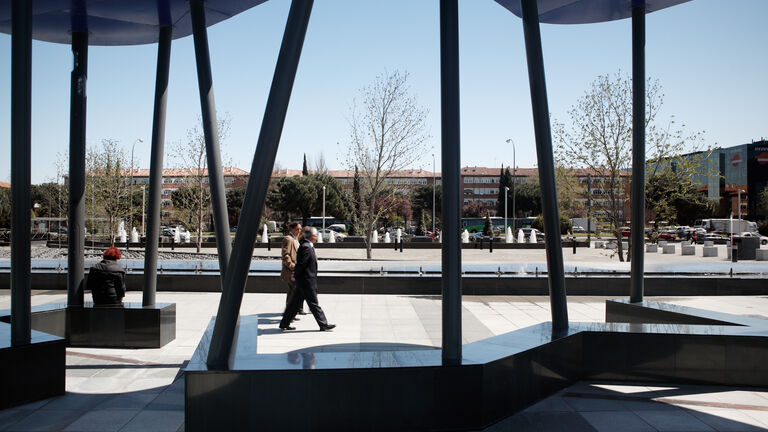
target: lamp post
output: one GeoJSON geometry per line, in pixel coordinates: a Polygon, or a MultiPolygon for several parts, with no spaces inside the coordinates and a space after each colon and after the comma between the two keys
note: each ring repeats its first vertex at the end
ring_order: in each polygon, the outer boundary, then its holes
{"type": "MultiPolygon", "coordinates": [[[[515,190],[516,182],[516,178],[515,145],[514,141],[512,139],[508,139],[505,141],[509,144],[512,143],[513,153],[513,178],[512,191],[513,199],[512,216],[513,222],[512,226],[513,234],[516,229],[516,219],[515,206],[516,194],[515,190]]],[[[506,203],[505,205],[505,212],[506,210],[506,203]]],[[[505,222],[506,225],[506,219],[505,222]]]]}
{"type": "Polygon", "coordinates": [[[741,194],[742,192],[747,193],[743,190],[740,189],[736,192],[738,192],[738,201],[737,205],[738,209],[738,229],[740,233],[742,228],[741,219],[741,194]]]}
{"type": "Polygon", "coordinates": [[[507,222],[507,200],[509,192],[509,187],[505,186],[504,205],[504,232],[506,238],[507,222]]]}
{"type": "Polygon", "coordinates": [[[435,222],[436,200],[436,186],[435,163],[435,155],[433,152],[432,156],[433,160],[433,192],[432,215],[432,232],[433,236],[436,236],[435,229],[435,222]]]}
{"type": "MultiPolygon", "coordinates": [[[[130,235],[132,234],[133,226],[133,220],[132,207],[133,199],[132,192],[133,188],[134,160],[134,152],[136,143],[140,142],[143,143],[143,139],[139,138],[134,141],[132,146],[131,159],[129,190],[129,227],[130,231],[128,234],[130,243],[130,235]]],[[[143,221],[142,224],[143,227],[143,221]]]]}
{"type": "Polygon", "coordinates": [[[591,247],[591,205],[592,207],[591,198],[591,174],[587,174],[587,228],[588,246],[591,247]]]}
{"type": "Polygon", "coordinates": [[[142,225],[141,223],[142,229],[142,237],[146,237],[145,222],[145,185],[142,185],[142,225]]]}
{"type": "Polygon", "coordinates": [[[323,191],[322,210],[322,226],[323,232],[324,234],[325,226],[325,219],[326,213],[325,215],[326,209],[325,211],[326,195],[326,186],[322,186],[323,191]]]}

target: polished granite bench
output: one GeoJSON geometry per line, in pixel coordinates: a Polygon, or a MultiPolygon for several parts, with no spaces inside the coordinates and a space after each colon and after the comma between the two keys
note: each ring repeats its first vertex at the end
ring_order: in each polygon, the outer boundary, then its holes
{"type": "MultiPolygon", "coordinates": [[[[154,306],[146,307],[139,303],[126,303],[122,306],[94,307],[92,302],[86,302],[84,307],[69,307],[64,303],[46,304],[32,307],[31,325],[34,330],[43,331],[57,336],[66,338],[67,346],[76,347],[121,348],[160,348],[175,339],[176,325],[176,303],[158,303],[154,306]]],[[[0,321],[10,322],[10,311],[0,311],[0,321]]]]}
{"type": "Polygon", "coordinates": [[[18,346],[11,346],[11,325],[0,321],[0,390],[0,409],[11,407],[63,394],[65,393],[65,340],[57,336],[33,330],[31,334],[31,343],[18,346]]]}
{"type": "MultiPolygon", "coordinates": [[[[768,386],[768,324],[763,320],[721,315],[704,317],[721,325],[676,324],[684,314],[697,315],[697,310],[678,307],[668,320],[658,316],[655,324],[640,324],[632,322],[571,323],[567,332],[554,335],[549,322],[464,345],[461,366],[442,366],[440,350],[330,352],[321,347],[302,351],[300,360],[295,354],[257,354],[258,316],[241,316],[238,326],[228,370],[209,370],[205,364],[214,322],[209,326],[185,371],[185,427],[187,431],[259,429],[288,431],[311,430],[476,430],[485,428],[580,380],[589,379],[642,382],[670,382],[743,386],[768,386]],[[296,405],[301,407],[301,415],[296,415],[296,405]]],[[[652,310],[656,305],[647,302],[644,307],[652,310]]]]}

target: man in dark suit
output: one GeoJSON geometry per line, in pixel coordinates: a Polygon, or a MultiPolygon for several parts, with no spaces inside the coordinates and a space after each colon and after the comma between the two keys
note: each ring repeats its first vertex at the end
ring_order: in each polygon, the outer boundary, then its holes
{"type": "Polygon", "coordinates": [[[300,244],[293,273],[297,290],[290,300],[284,312],[279,328],[283,330],[295,330],[295,327],[290,326],[301,306],[302,299],[306,302],[310,310],[322,331],[330,330],[335,328],[335,324],[329,324],[322,309],[319,305],[317,295],[317,259],[313,244],[317,241],[318,231],[313,227],[304,227],[304,238],[300,244]]]}

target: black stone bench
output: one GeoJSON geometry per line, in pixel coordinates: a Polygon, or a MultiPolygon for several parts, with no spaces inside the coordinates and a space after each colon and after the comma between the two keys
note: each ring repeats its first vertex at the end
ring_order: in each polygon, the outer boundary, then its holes
{"type": "Polygon", "coordinates": [[[65,394],[65,340],[60,337],[33,330],[31,334],[31,343],[18,346],[11,346],[11,325],[0,321],[0,380],[0,409],[11,407],[59,395],[65,394]]]}
{"type": "MultiPolygon", "coordinates": [[[[89,301],[82,307],[68,307],[63,303],[49,304],[32,307],[31,324],[33,329],[66,338],[69,347],[117,348],[160,348],[175,339],[176,319],[176,303],[159,303],[151,307],[145,307],[138,303],[126,303],[122,306],[96,307],[89,301]]],[[[10,322],[10,311],[0,311],[0,321],[10,322]]]]}
{"type": "MultiPolygon", "coordinates": [[[[258,316],[242,316],[237,327],[229,365],[226,370],[208,370],[206,363],[213,325],[209,325],[185,371],[185,427],[187,431],[244,430],[476,430],[483,429],[580,380],[591,379],[618,381],[746,386],[768,386],[768,321],[720,314],[704,316],[697,310],[678,307],[665,319],[650,311],[659,324],[617,323],[571,323],[567,332],[554,333],[549,322],[463,345],[461,365],[443,366],[440,350],[334,352],[320,347],[302,350],[300,357],[295,354],[257,354],[258,316]],[[676,324],[687,314],[689,321],[722,323],[718,325],[676,324]],[[300,415],[296,415],[296,406],[302,407],[300,415]]],[[[648,303],[645,308],[659,309],[648,303]]]]}

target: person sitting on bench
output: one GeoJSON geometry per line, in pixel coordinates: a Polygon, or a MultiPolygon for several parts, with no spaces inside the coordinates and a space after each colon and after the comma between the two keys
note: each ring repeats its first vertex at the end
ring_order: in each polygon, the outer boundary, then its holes
{"type": "Polygon", "coordinates": [[[124,281],[125,273],[123,269],[117,262],[121,257],[120,250],[113,246],[107,249],[103,255],[103,260],[90,268],[87,281],[87,287],[91,290],[93,298],[94,306],[122,306],[122,300],[125,294],[125,285],[124,281]]]}

